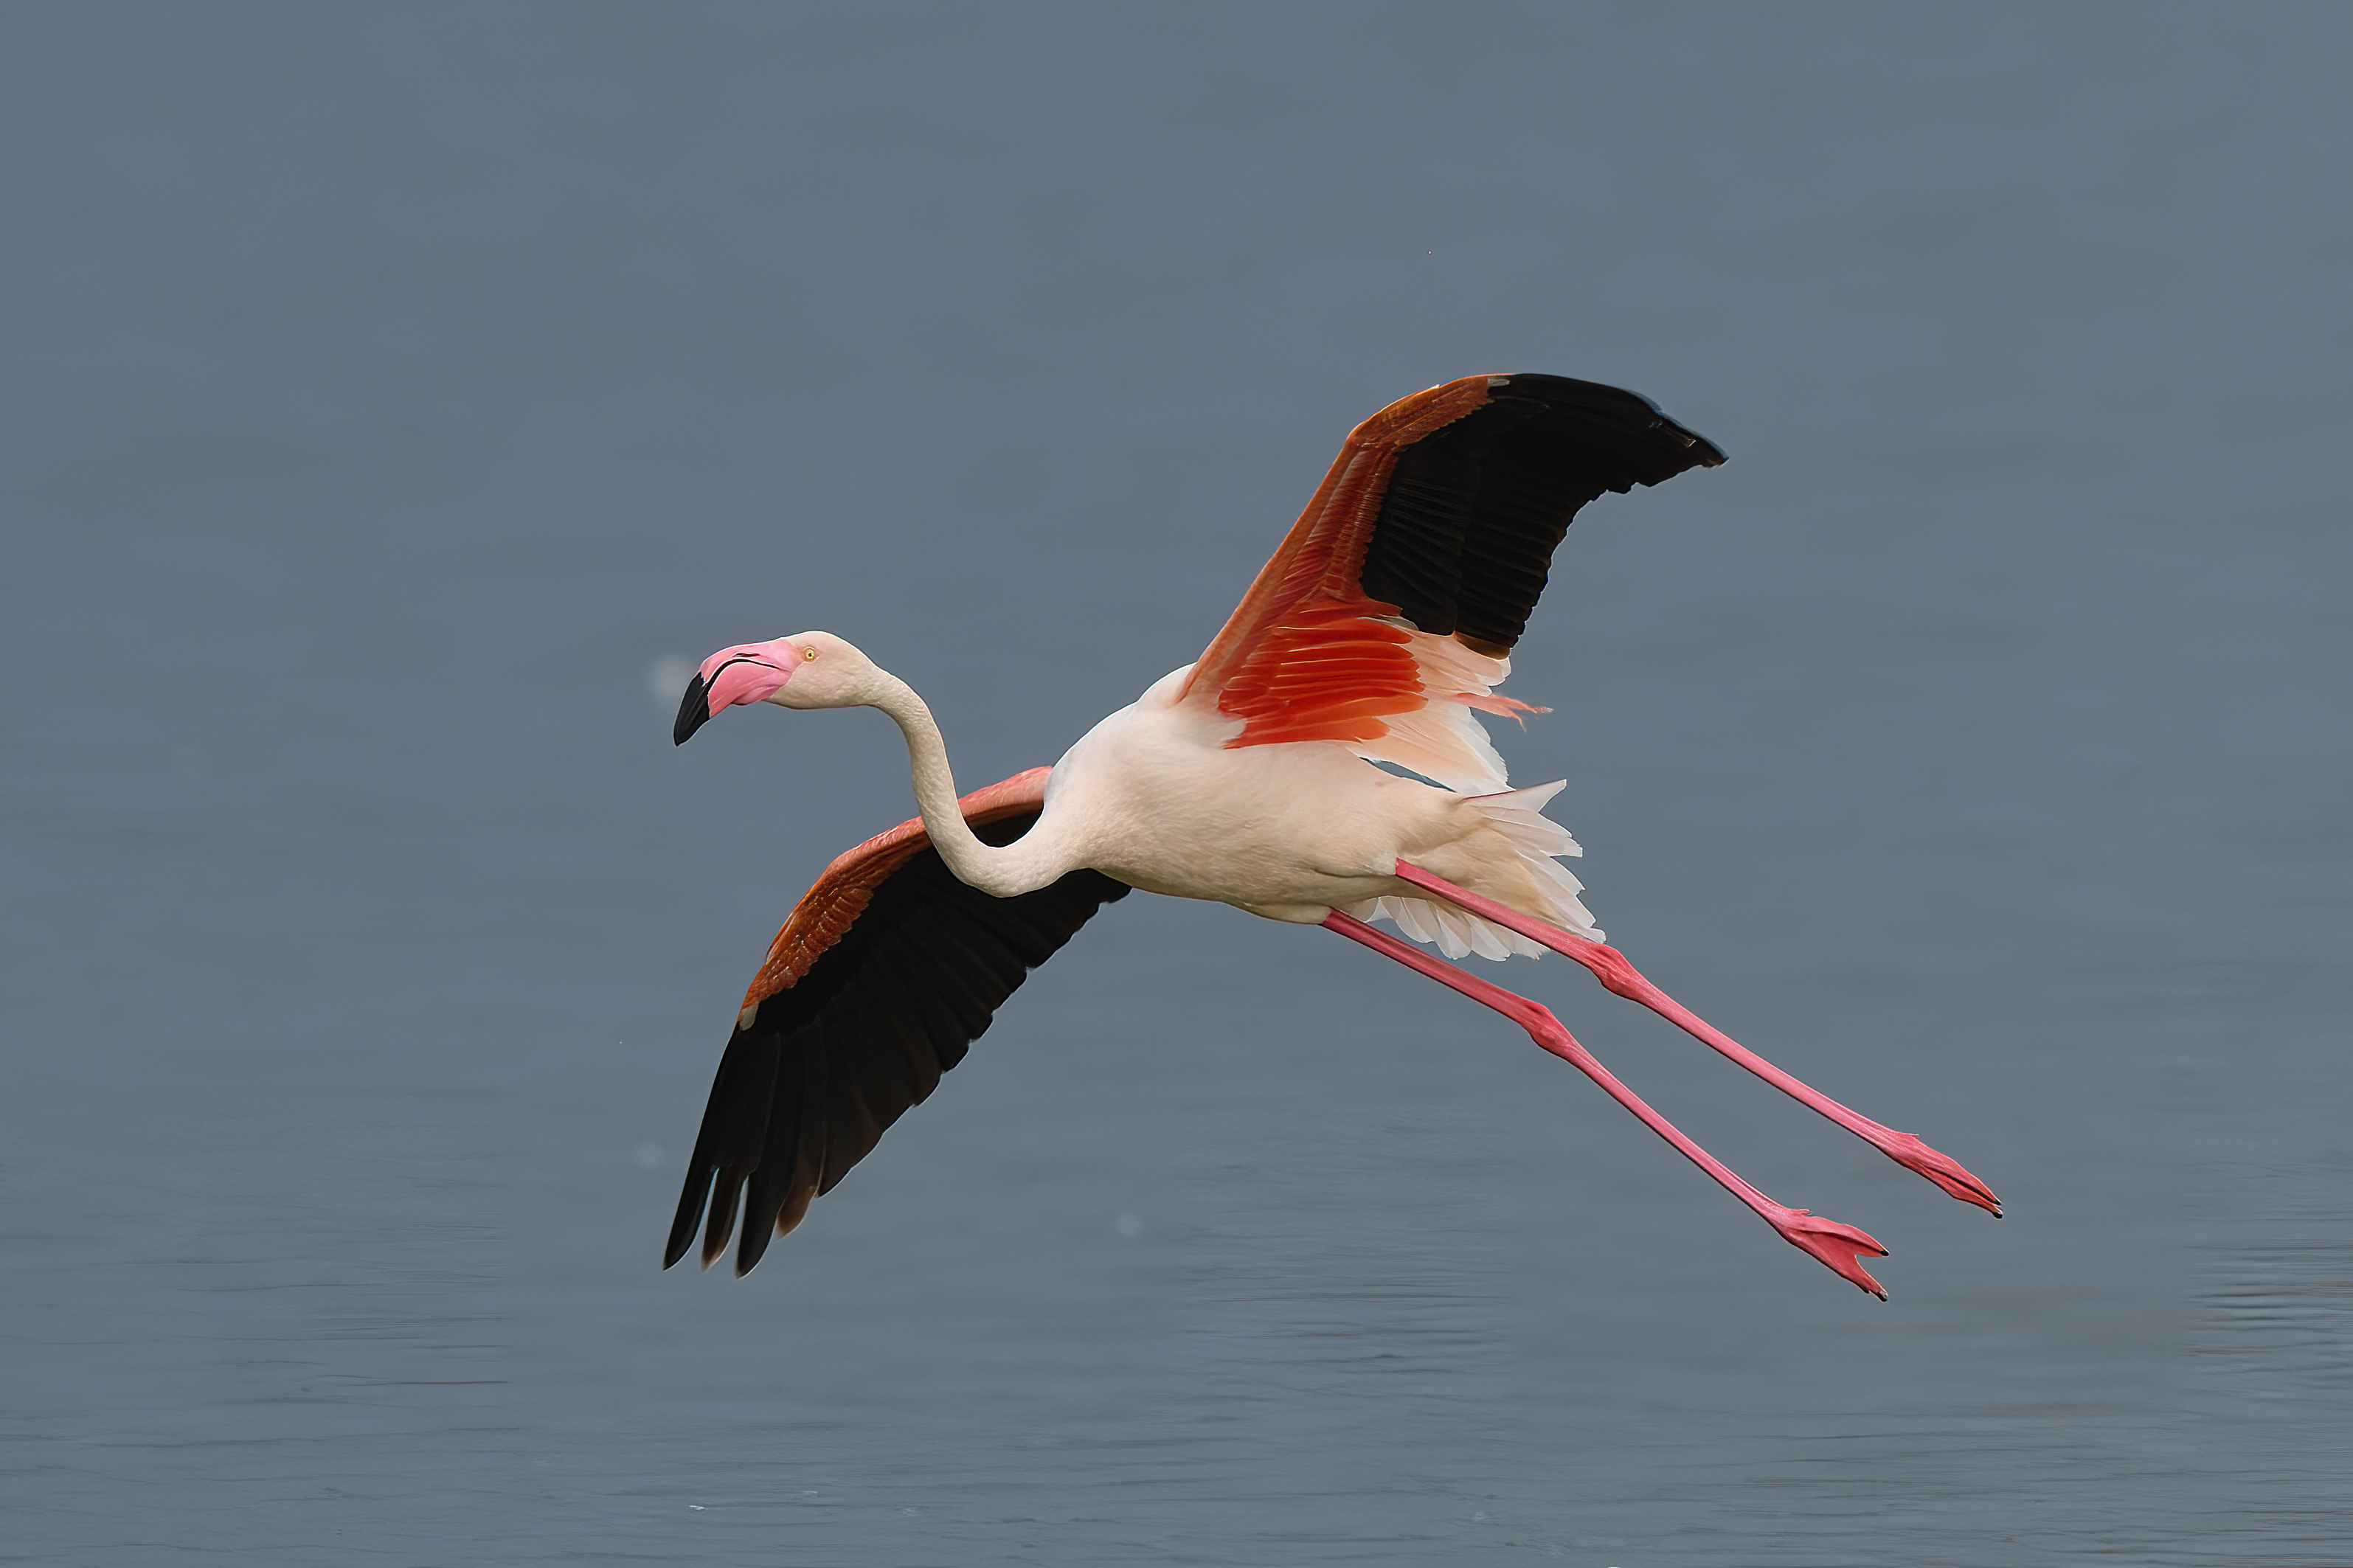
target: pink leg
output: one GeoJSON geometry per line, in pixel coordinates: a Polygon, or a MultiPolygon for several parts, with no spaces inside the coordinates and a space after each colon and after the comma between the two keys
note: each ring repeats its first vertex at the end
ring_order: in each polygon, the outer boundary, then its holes
{"type": "Polygon", "coordinates": [[[1990,1189],[1957,1162],[1923,1142],[1916,1135],[1894,1131],[1832,1100],[1744,1047],[1690,1012],[1647,980],[1613,947],[1571,934],[1400,861],[1396,866],[1396,876],[1542,944],[1586,967],[1608,990],[1646,1006],[1762,1079],[1862,1138],[1898,1163],[1932,1181],[1949,1194],[2001,1216],[2000,1202],[1990,1189]]]}
{"type": "Polygon", "coordinates": [[[1577,1068],[1653,1131],[1761,1216],[1784,1237],[1859,1287],[1884,1300],[1887,1293],[1858,1260],[1859,1254],[1886,1257],[1885,1249],[1860,1229],[1774,1203],[1668,1122],[1599,1063],[1545,1007],[1445,963],[1424,951],[1335,910],[1322,922],[1329,929],[1387,955],[1518,1022],[1541,1047],[1577,1068]]]}

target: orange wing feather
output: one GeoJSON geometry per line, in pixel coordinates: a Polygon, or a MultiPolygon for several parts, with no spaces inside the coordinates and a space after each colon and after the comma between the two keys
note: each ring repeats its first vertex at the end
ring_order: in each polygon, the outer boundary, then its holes
{"type": "MultiPolygon", "coordinates": [[[[765,998],[793,986],[851,927],[886,879],[929,847],[928,836],[919,816],[874,837],[837,857],[798,904],[773,940],[765,962],[748,987],[743,1005],[748,1010],[765,998]]],[[[961,796],[958,805],[966,822],[977,826],[1041,806],[1050,767],[1039,766],[961,796]]]]}
{"type": "Polygon", "coordinates": [[[1366,598],[1357,578],[1397,456],[1404,447],[1489,403],[1493,380],[1482,374],[1451,382],[1398,400],[1354,428],[1304,511],[1199,660],[1180,698],[1214,692],[1219,710],[1245,721],[1230,746],[1323,739],[1368,742],[1388,732],[1385,719],[1418,710],[1427,703],[1419,661],[1409,648],[1412,635],[1380,619],[1398,616],[1398,606],[1366,598]]]}

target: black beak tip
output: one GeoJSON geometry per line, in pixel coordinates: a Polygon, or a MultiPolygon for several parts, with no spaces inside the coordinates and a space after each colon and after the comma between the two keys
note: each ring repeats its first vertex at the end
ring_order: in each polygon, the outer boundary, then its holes
{"type": "Polygon", "coordinates": [[[684,694],[673,727],[673,745],[681,745],[710,719],[706,686],[702,676],[698,673],[691,681],[684,694]]]}

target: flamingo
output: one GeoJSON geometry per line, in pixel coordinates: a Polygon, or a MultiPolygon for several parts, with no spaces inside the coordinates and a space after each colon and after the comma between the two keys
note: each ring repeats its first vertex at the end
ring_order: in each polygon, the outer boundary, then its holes
{"type": "Polygon", "coordinates": [[[796,710],[877,707],[903,732],[919,816],[840,855],[794,909],[748,988],[715,1078],[664,1256],[667,1268],[688,1252],[700,1225],[707,1268],[740,1226],[739,1277],[960,1060],[1012,991],[1099,910],[1134,889],[1223,902],[1275,921],[1323,926],[1500,1013],[1589,1079],[1799,1248],[1882,1300],[1886,1293],[1860,1260],[1886,1251],[1863,1230],[1774,1202],[1681,1132],[1605,1068],[1546,1008],[1445,960],[1557,953],[1967,1203],[2000,1215],[1993,1192],[1948,1156],[1855,1112],[1767,1062],[1673,1001],[1603,941],[1561,859],[1582,850],[1542,809],[1562,784],[1516,790],[1474,710],[1517,718],[1546,710],[1495,694],[1572,517],[1589,500],[1724,461],[1716,447],[1624,389],[1546,374],[1467,376],[1402,398],[1355,427],[1300,518],[1204,653],[1093,726],[1058,761],[958,797],[939,726],[917,693],[844,639],[820,630],[720,649],[702,663],[684,694],[672,735],[681,744],[721,710],[762,702],[796,710]]]}

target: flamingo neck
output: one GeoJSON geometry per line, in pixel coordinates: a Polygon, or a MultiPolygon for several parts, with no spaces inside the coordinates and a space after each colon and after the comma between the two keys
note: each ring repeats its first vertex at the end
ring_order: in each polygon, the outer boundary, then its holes
{"type": "Polygon", "coordinates": [[[1016,843],[1001,847],[985,843],[973,831],[963,816],[942,732],[929,709],[913,689],[894,676],[880,671],[882,687],[871,703],[895,721],[904,737],[910,755],[913,788],[929,839],[957,879],[995,897],[1005,898],[1047,887],[1073,867],[1064,863],[1040,823],[1016,843]]]}

